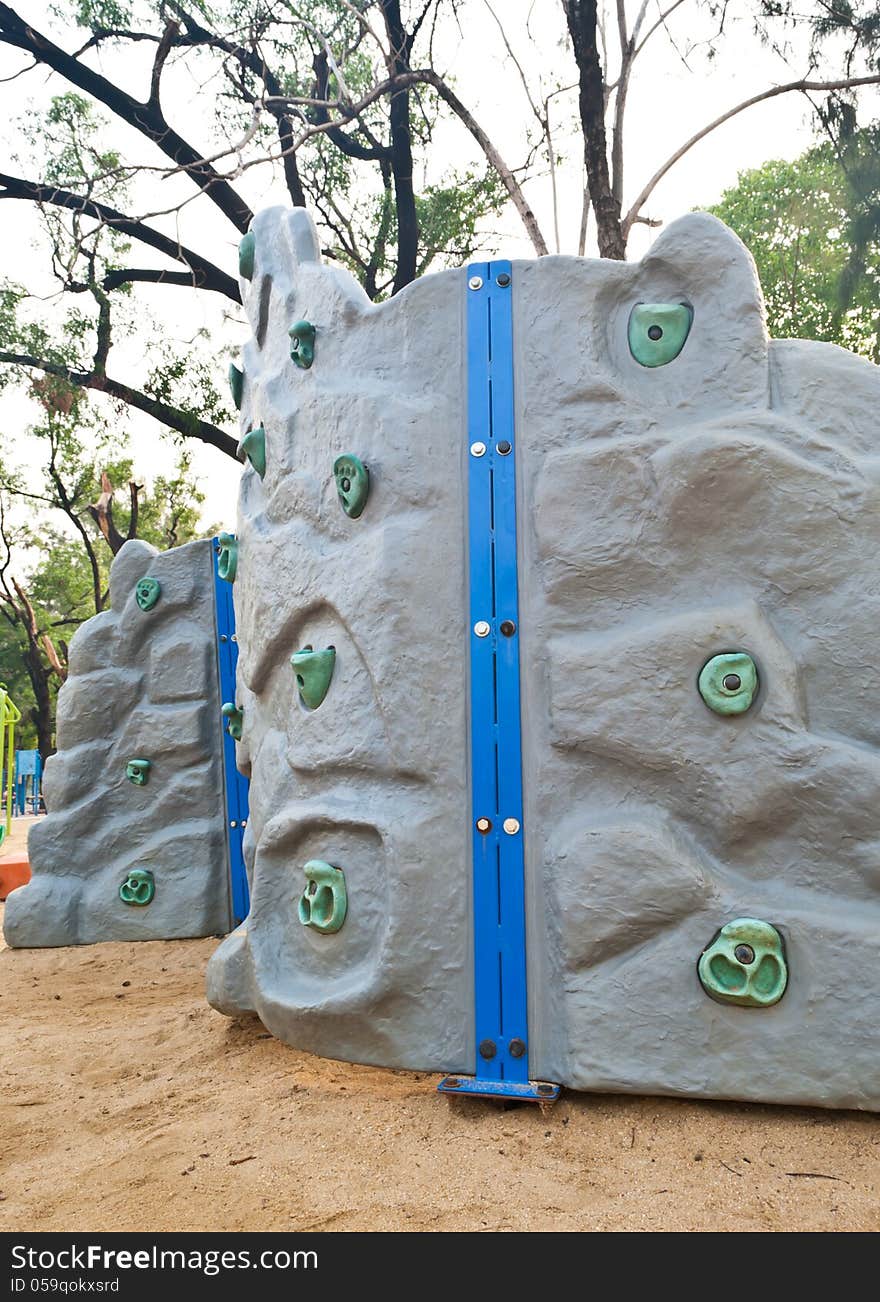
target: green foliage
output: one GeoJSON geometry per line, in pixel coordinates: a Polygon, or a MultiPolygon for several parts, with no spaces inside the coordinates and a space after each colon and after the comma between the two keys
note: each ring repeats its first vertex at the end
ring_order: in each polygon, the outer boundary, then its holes
{"type": "Polygon", "coordinates": [[[777,160],[740,174],[736,186],[725,192],[717,205],[709,209],[734,229],[753,253],[766,299],[770,333],[777,337],[800,337],[836,343],[880,362],[880,238],[880,232],[868,217],[872,195],[878,195],[878,158],[873,133],[863,133],[843,161],[831,144],[819,145],[792,162],[777,160]]]}

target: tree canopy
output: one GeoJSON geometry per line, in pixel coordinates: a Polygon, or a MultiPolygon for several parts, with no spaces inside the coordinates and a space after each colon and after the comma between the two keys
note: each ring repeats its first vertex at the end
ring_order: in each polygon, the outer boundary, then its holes
{"type": "Polygon", "coordinates": [[[777,337],[800,337],[836,343],[880,363],[880,242],[867,215],[880,193],[875,132],[866,130],[850,140],[843,156],[832,142],[825,142],[793,161],[772,160],[759,168],[741,172],[737,181],[710,210],[735,230],[753,253],[764,292],[770,333],[777,337]]]}

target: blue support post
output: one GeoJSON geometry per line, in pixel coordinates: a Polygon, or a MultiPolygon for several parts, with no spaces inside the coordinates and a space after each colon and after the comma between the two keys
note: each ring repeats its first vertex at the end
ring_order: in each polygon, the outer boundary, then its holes
{"type": "MultiPolygon", "coordinates": [[[[228,849],[233,925],[238,925],[247,917],[250,905],[248,884],[243,854],[243,838],[249,812],[248,781],[237,769],[235,759],[235,742],[226,729],[224,720],[218,717],[217,726],[221,729],[226,811],[226,837],[228,849]]],[[[217,565],[220,549],[219,538],[213,538],[214,557],[215,603],[217,648],[221,701],[235,701],[236,669],[238,654],[235,632],[235,620],[231,582],[220,578],[217,565]]]]}
{"type": "Polygon", "coordinates": [[[474,1076],[448,1076],[438,1085],[441,1092],[552,1101],[558,1094],[558,1085],[532,1080],[529,1073],[520,700],[512,297],[512,268],[508,260],[469,265],[467,272],[469,578],[470,592],[468,637],[470,677],[476,1062],[474,1076]]]}

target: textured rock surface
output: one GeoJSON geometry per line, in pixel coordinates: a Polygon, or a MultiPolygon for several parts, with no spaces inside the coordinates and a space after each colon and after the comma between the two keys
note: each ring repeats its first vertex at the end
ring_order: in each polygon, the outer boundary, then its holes
{"type": "Polygon", "coordinates": [[[161,553],[145,542],[131,541],[122,548],[110,569],[111,609],[82,624],[70,644],[70,677],[58,696],[57,753],[47,762],[43,787],[49,814],[32,828],[29,840],[32,881],[8,897],[4,933],[10,946],[54,946],[109,940],[174,938],[227,932],[230,922],[223,779],[219,724],[219,686],[214,640],[213,544],[206,540],[161,553]],[[145,907],[125,905],[119,896],[120,884],[135,867],[153,872],[156,897],[145,907]],[[135,603],[135,584],[148,574],[161,583],[161,599],[145,612],[135,603]],[[135,757],[151,760],[147,786],[133,785],[126,777],[126,763],[135,757]]]}
{"type": "MultiPolygon", "coordinates": [[[[715,219],[695,214],[670,226],[640,265],[549,257],[513,269],[531,1075],[581,1087],[880,1107],[880,994],[869,974],[880,956],[880,711],[880,661],[872,653],[880,613],[878,461],[873,445],[880,370],[828,345],[768,341],[753,263],[740,242],[715,219]],[[705,997],[697,976],[697,958],[723,924],[739,916],[768,920],[783,936],[791,976],[784,999],[768,1010],[723,1006],[705,997]],[[689,303],[694,319],[682,353],[665,367],[639,367],[626,344],[629,315],[637,302],[689,303]],[[747,714],[720,717],[700,699],[696,679],[710,656],[744,649],[758,664],[760,691],[747,714]]],[[[257,216],[254,278],[242,283],[256,338],[244,350],[243,428],[266,427],[266,477],[243,471],[239,527],[239,701],[246,713],[239,762],[253,776],[246,853],[253,878],[252,915],[216,952],[209,969],[209,999],[222,1010],[255,1009],[276,1035],[328,1055],[421,1068],[473,1070],[467,695],[465,271],[429,277],[376,308],[341,271],[321,266],[306,215],[274,209],[257,216]],[[308,858],[324,859],[345,870],[350,912],[340,933],[320,937],[299,924],[295,908],[308,858]],[[300,706],[288,657],[305,644],[338,649],[328,698],[312,713],[300,706]],[[341,453],[356,454],[370,467],[371,495],[362,518],[350,521],[339,507],[331,467],[341,453]],[[289,360],[287,326],[302,317],[317,325],[314,367],[300,371],[289,360]]]]}

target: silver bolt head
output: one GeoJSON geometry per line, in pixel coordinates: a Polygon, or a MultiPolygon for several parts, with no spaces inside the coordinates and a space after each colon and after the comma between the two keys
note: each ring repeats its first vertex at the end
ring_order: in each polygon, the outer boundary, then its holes
{"type": "Polygon", "coordinates": [[[520,831],[520,822],[515,818],[506,818],[503,823],[504,832],[510,835],[514,835],[520,831]]]}
{"type": "Polygon", "coordinates": [[[478,621],[474,626],[474,630],[473,630],[477,637],[484,638],[490,634],[491,630],[491,625],[485,621],[478,621]]]}
{"type": "Polygon", "coordinates": [[[478,276],[473,276],[468,281],[468,287],[472,290],[478,290],[482,288],[483,284],[482,278],[478,276]]]}
{"type": "Polygon", "coordinates": [[[471,444],[470,449],[471,455],[475,457],[482,457],[487,451],[485,443],[477,441],[471,444]]]}

